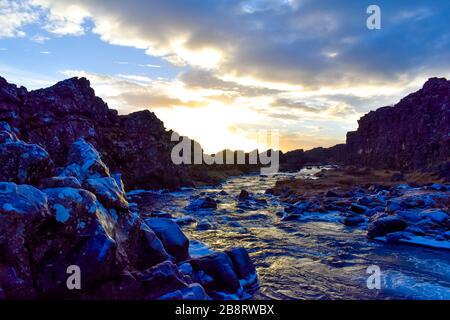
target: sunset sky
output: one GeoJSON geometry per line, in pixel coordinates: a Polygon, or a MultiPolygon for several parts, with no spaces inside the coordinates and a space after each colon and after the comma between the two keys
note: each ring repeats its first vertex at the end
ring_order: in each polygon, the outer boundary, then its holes
{"type": "Polygon", "coordinates": [[[450,1],[377,1],[249,0],[245,1],[217,0],[124,1],[106,0],[85,1],[29,0],[18,1],[0,0],[0,75],[9,81],[33,89],[49,86],[68,77],[87,76],[98,95],[122,114],[146,108],[156,113],[168,128],[199,141],[208,153],[226,148],[252,150],[256,145],[255,136],[258,130],[279,130],[282,150],[328,146],[345,141],[345,132],[357,129],[357,119],[368,111],[398,102],[401,97],[420,88],[426,79],[433,76],[450,77],[450,1]],[[370,30],[366,28],[367,8],[371,4],[380,5],[382,17],[382,30],[370,30]]]}

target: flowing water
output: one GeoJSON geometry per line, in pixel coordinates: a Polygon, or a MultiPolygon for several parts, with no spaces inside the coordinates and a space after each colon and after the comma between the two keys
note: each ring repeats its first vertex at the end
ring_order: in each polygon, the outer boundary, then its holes
{"type": "Polygon", "coordinates": [[[389,245],[367,240],[364,228],[349,228],[340,223],[337,215],[319,213],[305,217],[302,221],[281,221],[277,213],[283,209],[283,204],[274,196],[264,194],[265,190],[274,186],[277,179],[310,178],[319,168],[304,169],[296,174],[281,174],[271,177],[262,177],[258,175],[249,175],[230,178],[219,187],[183,190],[178,192],[156,192],[150,207],[152,211],[166,212],[187,222],[191,216],[198,221],[205,220],[216,226],[216,229],[200,231],[196,229],[196,223],[188,224],[182,227],[192,244],[192,255],[205,251],[205,245],[214,250],[240,246],[248,250],[258,272],[261,289],[256,295],[255,299],[450,299],[450,251],[402,245],[389,245]],[[210,209],[191,211],[184,209],[196,195],[211,195],[220,202],[217,209],[210,209]],[[268,201],[266,206],[250,204],[251,208],[241,208],[237,196],[243,188],[268,201]],[[369,289],[367,285],[368,274],[367,267],[377,265],[381,271],[381,290],[369,289]]]}

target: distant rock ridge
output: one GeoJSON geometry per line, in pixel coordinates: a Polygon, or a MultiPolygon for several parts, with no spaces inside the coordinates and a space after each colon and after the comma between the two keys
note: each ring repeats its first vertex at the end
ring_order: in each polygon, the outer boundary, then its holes
{"type": "Polygon", "coordinates": [[[346,148],[348,153],[348,163],[379,168],[386,168],[412,170],[432,167],[450,159],[450,82],[444,78],[431,78],[424,85],[422,89],[405,97],[398,103],[391,107],[384,107],[368,113],[358,121],[359,126],[358,130],[347,134],[346,148]]]}
{"type": "Polygon", "coordinates": [[[340,144],[330,148],[316,148],[308,151],[298,150],[285,153],[281,157],[281,166],[290,170],[297,170],[306,164],[323,163],[336,163],[385,169],[412,171],[417,170],[430,170],[439,171],[444,178],[450,179],[450,82],[444,78],[431,78],[424,84],[423,88],[407,96],[394,106],[383,107],[368,113],[358,120],[359,127],[356,131],[348,132],[345,144],[340,144]]]}
{"type": "Polygon", "coordinates": [[[17,134],[23,140],[43,147],[50,155],[56,166],[63,166],[66,162],[69,149],[73,142],[80,138],[84,138],[87,142],[92,143],[101,154],[102,158],[112,171],[120,171],[126,186],[132,188],[173,188],[190,184],[190,179],[182,166],[175,166],[170,159],[170,153],[174,143],[170,141],[171,132],[166,130],[163,123],[151,112],[147,110],[137,112],[126,115],[118,115],[116,110],[109,109],[107,104],[101,98],[97,97],[89,82],[86,78],[73,78],[62,81],[48,88],[30,91],[23,87],[19,88],[0,77],[0,121],[5,121],[18,130],[17,134]]]}

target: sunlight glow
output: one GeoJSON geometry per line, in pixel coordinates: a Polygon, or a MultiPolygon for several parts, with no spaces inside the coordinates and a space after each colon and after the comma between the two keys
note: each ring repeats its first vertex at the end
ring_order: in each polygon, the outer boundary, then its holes
{"type": "Polygon", "coordinates": [[[235,122],[240,119],[244,120],[250,117],[257,118],[258,116],[255,112],[238,108],[220,105],[210,105],[210,106],[192,109],[193,108],[175,107],[170,109],[164,108],[153,111],[163,120],[166,127],[173,128],[177,128],[177,132],[199,142],[207,153],[214,153],[225,149],[250,151],[257,148],[264,149],[268,149],[267,145],[256,140],[257,132],[252,129],[245,130],[235,122]]]}

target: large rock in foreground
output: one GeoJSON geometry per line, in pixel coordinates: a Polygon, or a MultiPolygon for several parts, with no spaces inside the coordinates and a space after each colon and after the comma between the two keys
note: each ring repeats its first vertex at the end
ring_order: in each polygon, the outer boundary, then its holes
{"type": "MultiPolygon", "coordinates": [[[[16,150],[17,159],[23,158],[34,160],[21,163],[24,177],[35,177],[17,181],[34,183],[40,190],[31,185],[0,181],[0,298],[15,299],[55,298],[86,299],[210,299],[209,292],[217,298],[228,298],[228,294],[241,298],[250,298],[250,290],[257,287],[256,273],[245,251],[239,250],[216,254],[220,259],[207,264],[208,258],[200,259],[196,265],[213,275],[214,283],[204,282],[205,278],[192,273],[186,275],[174,262],[187,266],[189,257],[189,241],[175,222],[169,219],[157,218],[142,219],[137,210],[131,212],[120,174],[112,174],[93,145],[79,138],[69,148],[67,165],[59,170],[59,176],[47,177],[53,171],[35,170],[34,161],[52,162],[45,150],[34,145],[40,151],[32,158],[25,148],[16,150]],[[81,290],[70,290],[67,286],[68,268],[74,266],[81,271],[81,290]]],[[[3,124],[0,147],[12,143],[23,145],[11,127],[3,124]]],[[[8,165],[0,169],[3,176],[11,173],[11,181],[20,178],[8,165]]]]}

